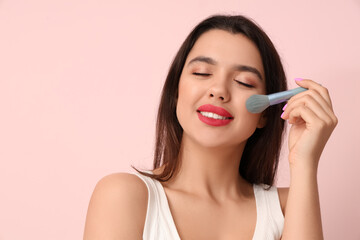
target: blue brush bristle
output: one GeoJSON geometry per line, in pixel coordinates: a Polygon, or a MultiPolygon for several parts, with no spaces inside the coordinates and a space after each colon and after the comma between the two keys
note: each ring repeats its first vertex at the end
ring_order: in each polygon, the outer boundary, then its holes
{"type": "Polygon", "coordinates": [[[270,104],[268,97],[265,95],[252,95],[246,102],[246,107],[250,113],[260,113],[266,109],[270,104]]]}

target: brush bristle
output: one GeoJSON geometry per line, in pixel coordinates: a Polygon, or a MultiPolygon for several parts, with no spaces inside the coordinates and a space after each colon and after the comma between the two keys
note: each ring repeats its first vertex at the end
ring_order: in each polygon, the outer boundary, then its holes
{"type": "Polygon", "coordinates": [[[246,102],[246,107],[250,113],[259,113],[265,110],[270,104],[268,97],[265,95],[252,95],[246,102]]]}

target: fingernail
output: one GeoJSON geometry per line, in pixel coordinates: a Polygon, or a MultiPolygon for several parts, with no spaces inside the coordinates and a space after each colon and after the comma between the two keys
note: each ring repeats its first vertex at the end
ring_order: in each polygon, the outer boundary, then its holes
{"type": "Polygon", "coordinates": [[[283,118],[284,112],[281,114],[281,118],[283,118]]]}
{"type": "Polygon", "coordinates": [[[302,78],[296,78],[293,80],[298,81],[302,81],[304,79],[302,78]]]}
{"type": "Polygon", "coordinates": [[[287,105],[286,103],[282,109],[284,111],[286,109],[287,105]]]}

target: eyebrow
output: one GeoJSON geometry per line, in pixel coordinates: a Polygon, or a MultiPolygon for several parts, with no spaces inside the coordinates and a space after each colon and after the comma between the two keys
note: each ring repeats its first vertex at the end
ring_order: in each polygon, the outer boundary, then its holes
{"type": "MultiPolygon", "coordinates": [[[[250,72],[256,74],[261,81],[263,81],[263,79],[259,70],[254,67],[249,66],[245,65],[235,65],[234,68],[235,70],[245,72],[250,72]]],[[[199,56],[194,58],[187,64],[188,66],[196,62],[203,62],[212,65],[217,65],[217,61],[212,58],[203,56],[199,56]]]]}

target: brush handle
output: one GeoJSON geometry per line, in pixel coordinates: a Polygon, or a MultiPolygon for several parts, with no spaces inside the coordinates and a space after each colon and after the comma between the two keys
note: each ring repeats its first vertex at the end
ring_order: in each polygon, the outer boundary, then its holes
{"type": "Polygon", "coordinates": [[[302,87],[298,87],[298,88],[293,89],[281,92],[270,94],[268,96],[268,100],[269,98],[270,105],[274,105],[288,100],[289,99],[293,96],[297,94],[305,91],[309,89],[307,89],[302,87]]]}

